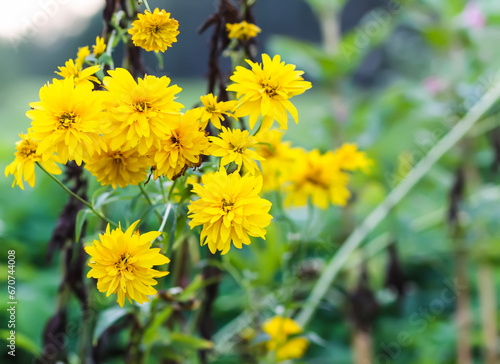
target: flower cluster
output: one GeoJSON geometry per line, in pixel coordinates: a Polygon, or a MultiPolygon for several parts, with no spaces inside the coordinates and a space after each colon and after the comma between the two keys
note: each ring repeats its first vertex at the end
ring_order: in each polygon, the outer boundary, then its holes
{"type": "MultiPolygon", "coordinates": [[[[149,178],[175,180],[186,174],[189,168],[202,170],[183,179],[179,192],[172,187],[167,202],[181,204],[191,197],[187,207],[190,229],[201,227],[200,243],[214,253],[226,254],[232,246],[239,249],[251,243],[251,237],[266,239],[266,229],[271,221],[271,202],[261,197],[262,191],[281,190],[286,194],[285,205],[303,206],[310,199],[314,205],[325,209],[329,204],[344,205],[350,195],[347,185],[350,173],[357,170],[368,171],[372,162],[352,144],[345,144],[335,152],[306,151],[281,141],[283,132],[271,128],[276,120],[280,129],[287,129],[289,114],[298,123],[298,113],[290,98],[303,93],[312,86],[293,65],[284,63],[279,56],[262,55],[262,63],[246,61],[251,68],[237,67],[221,100],[211,93],[200,97],[202,106],[187,110],[176,99],[182,90],[166,76],[147,75],[136,78],[125,68],[114,68],[105,61],[111,53],[101,37],[97,37],[92,56],[89,47],[80,48],[75,59],[71,59],[56,73],[64,79],[54,79],[39,90],[39,101],[30,104],[31,108],[26,114],[31,120],[29,132],[20,136],[14,161],[5,170],[6,175],[14,174],[14,184],[23,188],[23,180],[35,186],[35,164],[52,174],[62,173],[57,164],[71,161],[84,166],[101,184],[110,186],[114,189],[139,184],[149,178]],[[105,64],[111,68],[105,75],[100,68],[105,64]],[[172,196],[172,191],[185,197],[172,196]]],[[[123,307],[126,298],[141,303],[150,301],[148,296],[156,293],[154,279],[168,274],[152,268],[170,262],[151,242],[161,233],[151,232],[142,235],[136,230],[138,220],[124,232],[119,228],[111,231],[108,224],[107,231],[84,250],[91,256],[89,277],[96,278],[99,291],[117,295],[117,302],[123,307]]],[[[141,13],[128,31],[134,44],[148,51],[163,52],[176,41],[178,24],[165,10],[141,13]]],[[[267,349],[275,351],[278,360],[300,357],[307,347],[307,339],[287,337],[301,332],[292,320],[277,317],[265,324],[264,329],[271,337],[267,349]]],[[[229,37],[247,40],[261,31],[254,25],[243,22],[239,24],[228,24],[229,37]]]]}
{"type": "Polygon", "coordinates": [[[278,131],[272,130],[259,135],[260,143],[255,151],[263,158],[261,163],[264,179],[264,190],[282,190],[285,194],[285,205],[290,206],[305,206],[309,199],[316,206],[322,209],[327,208],[329,204],[344,206],[347,202],[351,194],[347,187],[349,176],[348,172],[360,171],[368,173],[373,162],[368,158],[364,152],[358,151],[355,144],[345,144],[335,151],[329,151],[323,154],[316,150],[308,152],[300,148],[292,148],[290,142],[281,142],[282,134],[278,131]]]}

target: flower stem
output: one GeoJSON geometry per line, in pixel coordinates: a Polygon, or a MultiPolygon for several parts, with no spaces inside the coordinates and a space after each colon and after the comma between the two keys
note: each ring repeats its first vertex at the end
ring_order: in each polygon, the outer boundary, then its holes
{"type": "Polygon", "coordinates": [[[118,225],[96,210],[94,208],[91,203],[85,200],[75,193],[68,188],[52,174],[45,169],[39,162],[36,162],[37,166],[42,170],[61,187],[69,194],[81,202],[86,206],[96,215],[114,227],[118,227],[118,225]]]}
{"type": "Polygon", "coordinates": [[[151,10],[147,0],[143,0],[145,6],[147,10],[151,13],[151,10]]]}
{"type": "Polygon", "coordinates": [[[454,146],[472,127],[500,98],[500,83],[490,89],[468,112],[429,152],[407,175],[404,180],[394,188],[381,204],[379,204],[351,234],[328,263],[314,287],[302,309],[297,316],[296,321],[303,327],[309,322],[322,299],[339,271],[352,253],[389,213],[395,205],[401,201],[406,195],[422,178],[440,158],[454,146]]]}
{"type": "MultiPolygon", "coordinates": [[[[144,187],[140,182],[138,185],[142,193],[147,201],[149,205],[154,206],[154,204],[151,198],[147,192],[144,187]]],[[[154,207],[154,211],[160,221],[162,221],[162,217],[160,213],[154,207]]]]}

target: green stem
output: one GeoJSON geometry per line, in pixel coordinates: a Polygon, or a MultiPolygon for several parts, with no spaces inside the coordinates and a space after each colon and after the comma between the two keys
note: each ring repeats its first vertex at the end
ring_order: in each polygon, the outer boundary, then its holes
{"type": "MultiPolygon", "coordinates": [[[[166,210],[163,217],[161,224],[158,230],[159,232],[163,233],[164,228],[166,224],[168,216],[172,207],[172,204],[168,202],[166,210]]],[[[152,243],[156,240],[156,239],[157,238],[153,239],[152,243]]]]}
{"type": "Polygon", "coordinates": [[[165,189],[163,184],[163,180],[162,182],[161,178],[158,178],[158,181],[160,186],[160,190],[162,198],[162,200],[165,204],[167,202],[166,199],[165,193],[165,189]]]}
{"type": "Polygon", "coordinates": [[[68,188],[52,174],[45,169],[39,162],[36,162],[37,166],[42,170],[61,187],[69,194],[81,202],[85,205],[96,215],[114,227],[118,227],[118,224],[115,223],[99,212],[95,210],[91,203],[90,203],[82,198],[78,195],[76,194],[68,188]]]}
{"type": "Polygon", "coordinates": [[[149,5],[147,0],[143,0],[145,6],[147,10],[151,13],[152,13],[149,5]]]}
{"type": "Polygon", "coordinates": [[[299,324],[304,327],[309,322],[322,299],[339,271],[351,254],[388,214],[395,205],[400,202],[413,187],[431,168],[442,156],[454,146],[495,103],[500,97],[500,85],[496,85],[477,102],[470,110],[429,152],[407,175],[403,181],[392,190],[385,200],[374,209],[365,219],[362,224],[353,231],[325,268],[296,319],[299,324]]]}
{"type": "MultiPolygon", "coordinates": [[[[144,187],[140,182],[138,185],[140,189],[142,194],[143,194],[149,205],[154,206],[154,204],[151,198],[147,192],[144,187]]],[[[160,213],[154,207],[154,211],[160,221],[162,221],[162,217],[160,213]]]]}
{"type": "Polygon", "coordinates": [[[170,203],[171,199],[172,196],[176,185],[178,180],[177,179],[173,181],[173,183],[170,188],[169,193],[167,197],[167,202],[170,203]]]}

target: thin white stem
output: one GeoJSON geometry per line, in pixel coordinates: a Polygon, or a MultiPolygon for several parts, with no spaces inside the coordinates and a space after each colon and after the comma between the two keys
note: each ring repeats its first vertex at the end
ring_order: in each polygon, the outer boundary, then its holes
{"type": "MultiPolygon", "coordinates": [[[[166,224],[168,216],[172,207],[172,204],[168,202],[166,210],[163,217],[161,224],[158,230],[159,232],[163,232],[163,230],[166,224]]],[[[153,243],[156,238],[151,242],[153,243]]]]}

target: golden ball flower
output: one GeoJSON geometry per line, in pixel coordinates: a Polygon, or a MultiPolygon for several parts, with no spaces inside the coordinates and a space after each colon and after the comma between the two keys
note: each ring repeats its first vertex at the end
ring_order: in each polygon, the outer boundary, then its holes
{"type": "Polygon", "coordinates": [[[201,155],[205,153],[210,144],[207,136],[204,130],[201,130],[195,112],[187,112],[178,118],[178,122],[176,126],[169,131],[161,141],[160,145],[154,154],[155,170],[154,174],[155,179],[161,176],[166,176],[170,179],[173,180],[183,175],[188,167],[198,167],[201,163],[201,155]]]}
{"type": "Polygon", "coordinates": [[[230,78],[234,83],[228,86],[226,90],[236,92],[239,102],[235,114],[236,117],[241,117],[249,115],[250,128],[253,129],[260,115],[264,116],[260,131],[268,131],[272,125],[274,120],[277,120],[281,129],[287,129],[287,124],[288,118],[287,111],[291,114],[297,124],[298,120],[298,114],[296,108],[289,100],[293,96],[301,94],[312,87],[310,82],[304,81],[302,77],[303,71],[299,71],[295,70],[295,65],[289,64],[285,64],[277,54],[272,60],[267,54],[262,54],[262,64],[246,60],[252,69],[249,69],[239,66],[230,78]]]}
{"type": "Polygon", "coordinates": [[[136,185],[145,180],[149,173],[149,169],[153,163],[151,157],[139,154],[137,148],[125,149],[112,149],[109,141],[107,141],[108,149],[100,154],[95,154],[86,160],[85,168],[103,185],[111,185],[115,190],[118,186],[123,188],[129,185],[136,185]]]}
{"type": "Polygon", "coordinates": [[[99,235],[99,240],[94,240],[91,246],[85,247],[85,251],[91,256],[88,264],[91,268],[86,277],[97,279],[97,287],[100,292],[106,292],[106,296],[116,293],[119,305],[123,308],[126,297],[131,304],[133,300],[141,304],[149,301],[149,296],[158,293],[152,286],[158,283],[155,279],[166,275],[170,272],[155,270],[153,266],[165,264],[171,262],[166,256],[162,255],[160,248],[151,248],[153,240],[162,233],[155,231],[142,234],[135,230],[139,220],[131,225],[124,233],[120,227],[111,231],[109,223],[105,233],[99,235]]]}
{"type": "Polygon", "coordinates": [[[31,109],[26,114],[32,121],[33,138],[40,140],[37,151],[41,154],[47,155],[56,152],[62,164],[69,160],[73,160],[79,165],[94,153],[99,153],[107,148],[101,136],[105,124],[102,118],[103,102],[102,98],[104,93],[100,91],[93,91],[92,83],[74,84],[72,77],[61,80],[54,79],[52,84],[47,84],[40,89],[40,101],[30,103],[31,109]]]}
{"type": "Polygon", "coordinates": [[[111,123],[110,131],[105,136],[111,140],[112,149],[124,148],[124,149],[137,147],[140,154],[146,154],[153,146],[158,147],[160,142],[171,129],[176,126],[183,105],[174,101],[181,88],[176,85],[170,86],[170,79],[165,76],[160,78],[148,75],[136,82],[128,70],[119,68],[108,72],[109,76],[104,77],[103,84],[107,90],[105,104],[106,111],[105,115],[111,123]]]}
{"type": "Polygon", "coordinates": [[[220,171],[210,174],[205,174],[202,178],[202,184],[195,184],[192,191],[200,197],[188,205],[188,217],[192,219],[189,224],[191,228],[199,225],[203,226],[200,238],[202,246],[207,244],[211,252],[221,251],[221,254],[225,254],[231,249],[231,242],[236,248],[241,249],[243,244],[247,245],[251,242],[249,236],[265,238],[266,232],[265,228],[270,224],[272,216],[268,213],[271,207],[271,202],[261,198],[258,194],[262,187],[262,177],[249,175],[242,176],[238,173],[228,174],[223,167],[220,171]]]}
{"type": "Polygon", "coordinates": [[[132,28],[128,30],[128,33],[132,35],[132,40],[135,45],[144,49],[147,51],[164,52],[167,48],[172,46],[172,43],[177,42],[176,38],[179,33],[178,28],[179,24],[177,20],[170,18],[170,14],[163,10],[156,8],[152,14],[147,9],[144,14],[138,14],[138,20],[133,21],[132,28]]]}

